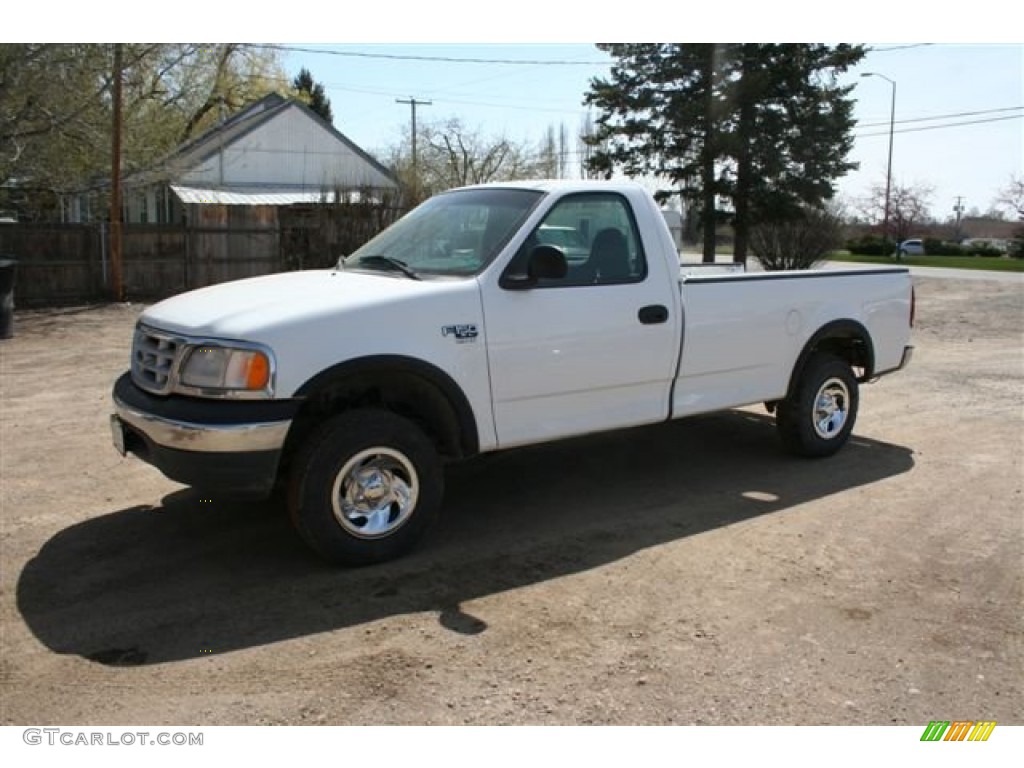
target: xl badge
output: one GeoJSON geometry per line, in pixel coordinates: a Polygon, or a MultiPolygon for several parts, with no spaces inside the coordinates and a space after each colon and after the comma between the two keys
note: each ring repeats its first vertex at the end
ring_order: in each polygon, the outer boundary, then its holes
{"type": "Polygon", "coordinates": [[[455,325],[442,326],[442,337],[454,337],[457,343],[465,343],[475,341],[478,335],[478,330],[476,324],[459,324],[455,325]]]}

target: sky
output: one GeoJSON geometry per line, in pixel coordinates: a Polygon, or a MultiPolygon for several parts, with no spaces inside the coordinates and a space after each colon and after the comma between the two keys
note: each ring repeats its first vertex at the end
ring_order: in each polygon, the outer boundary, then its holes
{"type": "MultiPolygon", "coordinates": [[[[855,85],[855,143],[850,158],[860,167],[839,182],[840,195],[853,206],[875,185],[885,185],[893,88],[885,78],[860,74],[872,72],[896,82],[892,172],[893,184],[927,189],[934,216],[950,216],[958,197],[966,210],[987,211],[1012,174],[1024,174],[1024,46],[1005,44],[943,44],[877,43],[857,68],[844,75],[841,81],[855,85]]],[[[548,128],[564,123],[574,136],[587,110],[582,103],[591,78],[606,75],[610,58],[591,44],[530,44],[330,45],[293,43],[298,47],[334,52],[288,51],[282,59],[290,75],[305,67],[323,84],[331,101],[336,128],[365,149],[379,156],[399,141],[411,120],[411,107],[395,100],[431,102],[417,107],[417,121],[441,121],[457,116],[467,128],[524,142],[540,142],[548,128]],[[515,60],[523,64],[446,61],[442,59],[515,60]]]]}
{"type": "Polygon", "coordinates": [[[838,182],[840,196],[851,205],[885,180],[892,85],[879,77],[860,78],[862,72],[875,72],[896,82],[893,184],[926,187],[934,216],[946,218],[960,197],[966,210],[986,211],[1012,175],[1024,176],[1024,38],[1003,0],[975,0],[949,14],[921,4],[866,0],[847,6],[823,6],[819,0],[732,1],[728,5],[691,3],[599,4],[577,0],[519,0],[512,4],[489,4],[474,0],[391,0],[386,4],[307,1],[295,7],[256,2],[243,6],[179,0],[155,22],[145,14],[127,14],[118,0],[95,0],[89,5],[53,0],[44,6],[18,5],[6,11],[0,43],[37,39],[42,28],[50,42],[111,40],[165,42],[206,38],[329,50],[335,53],[285,52],[281,60],[290,77],[305,65],[326,88],[335,116],[335,127],[367,151],[380,156],[399,141],[410,120],[410,106],[395,99],[432,101],[417,109],[419,120],[458,118],[471,130],[536,143],[550,126],[563,123],[575,133],[585,112],[582,101],[591,79],[606,74],[609,58],[594,47],[594,40],[650,41],[657,38],[712,42],[718,40],[828,40],[840,32],[847,41],[866,41],[874,49],[843,80],[855,85],[856,141],[850,157],[860,168],[838,182]],[[523,63],[443,62],[440,58],[510,60],[523,63]]]}

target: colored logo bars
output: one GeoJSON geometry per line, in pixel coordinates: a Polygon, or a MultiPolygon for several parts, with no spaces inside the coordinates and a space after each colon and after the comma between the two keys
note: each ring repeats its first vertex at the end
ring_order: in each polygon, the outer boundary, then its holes
{"type": "Polygon", "coordinates": [[[920,740],[925,741],[987,741],[997,723],[993,721],[931,721],[926,728],[920,740]]]}

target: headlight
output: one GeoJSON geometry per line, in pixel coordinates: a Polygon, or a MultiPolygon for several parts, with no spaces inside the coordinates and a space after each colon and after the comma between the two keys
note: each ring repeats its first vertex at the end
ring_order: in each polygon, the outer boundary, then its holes
{"type": "Polygon", "coordinates": [[[211,345],[193,347],[181,367],[178,380],[182,386],[204,390],[232,391],[255,393],[267,390],[271,380],[271,363],[268,355],[260,350],[235,348],[211,345]]]}

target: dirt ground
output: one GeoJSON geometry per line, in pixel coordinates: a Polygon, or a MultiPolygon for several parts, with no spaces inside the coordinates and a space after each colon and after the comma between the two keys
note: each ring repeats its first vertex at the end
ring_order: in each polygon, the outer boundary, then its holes
{"type": "Polygon", "coordinates": [[[0,343],[2,725],[19,724],[923,724],[939,718],[1024,723],[1024,589],[1024,283],[918,278],[917,352],[910,369],[864,388],[855,438],[837,457],[818,462],[783,455],[771,420],[760,407],[510,452],[449,468],[445,514],[415,554],[397,562],[360,570],[331,570],[307,552],[274,506],[225,502],[179,487],[136,459],[116,455],[107,424],[110,385],[126,366],[137,305],[17,313],[15,337],[0,343]]]}

